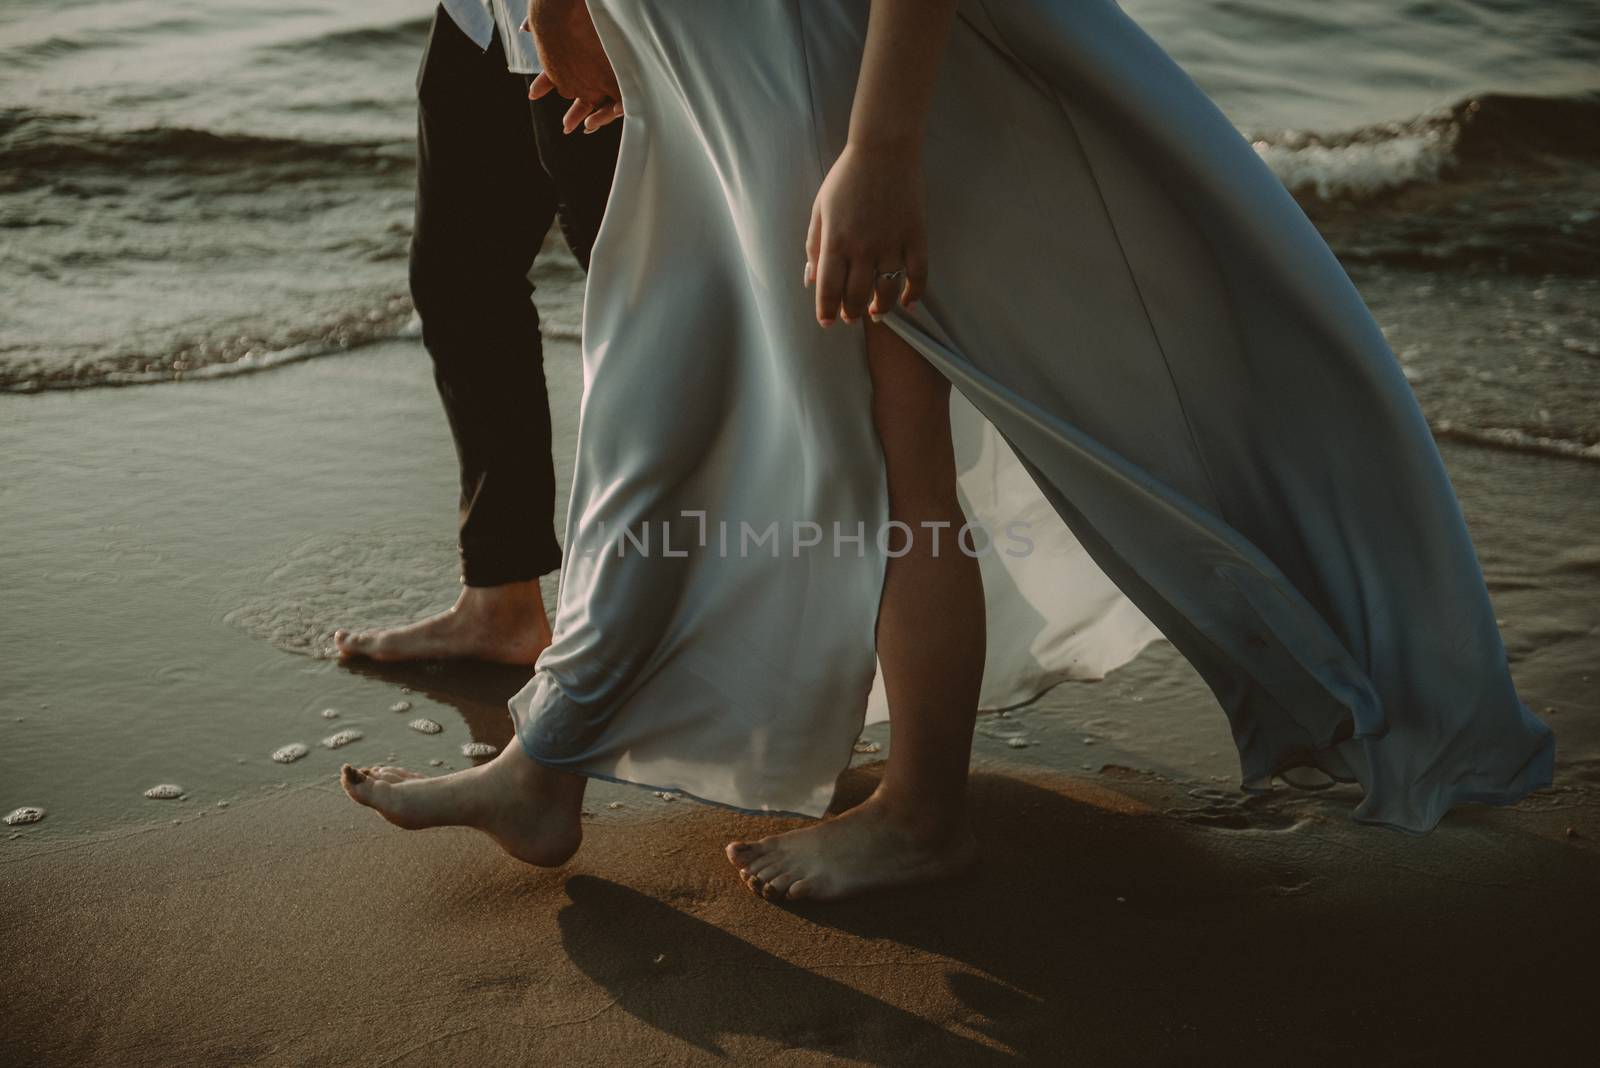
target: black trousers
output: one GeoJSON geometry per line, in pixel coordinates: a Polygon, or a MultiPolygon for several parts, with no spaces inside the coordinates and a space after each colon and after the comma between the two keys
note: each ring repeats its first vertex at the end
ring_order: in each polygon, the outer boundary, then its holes
{"type": "Polygon", "coordinates": [[[592,134],[563,134],[560,120],[569,103],[552,94],[530,104],[527,76],[508,72],[498,36],[487,51],[479,49],[442,9],[437,10],[418,80],[419,115],[416,214],[410,253],[410,286],[460,464],[459,541],[465,585],[489,586],[531,579],[560,568],[561,550],[553,529],[555,489],[549,408],[539,324],[529,273],[553,220],[558,218],[568,245],[585,270],[611,187],[621,123],[592,134]]]}

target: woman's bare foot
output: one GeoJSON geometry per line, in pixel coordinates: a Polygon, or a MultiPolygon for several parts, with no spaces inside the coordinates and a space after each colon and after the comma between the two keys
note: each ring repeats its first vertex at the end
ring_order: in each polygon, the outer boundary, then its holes
{"type": "Polygon", "coordinates": [[[341,658],[364,657],[379,661],[404,661],[438,659],[469,659],[532,666],[553,638],[537,580],[489,587],[464,587],[455,605],[441,613],[404,626],[365,632],[336,631],[333,642],[341,658]]]}
{"type": "Polygon", "coordinates": [[[561,865],[577,851],[582,835],[580,816],[586,778],[539,766],[514,739],[492,762],[435,778],[392,767],[374,767],[360,770],[345,764],[341,771],[341,785],[353,800],[380,813],[387,821],[407,830],[441,826],[468,826],[487,833],[508,854],[527,863],[547,867],[561,865]]]}
{"type": "Polygon", "coordinates": [[[749,888],[769,900],[794,899],[835,900],[893,887],[940,880],[957,874],[977,861],[977,844],[964,817],[938,826],[923,818],[909,817],[879,792],[857,807],[824,822],[750,843],[732,842],[725,853],[749,888]]]}

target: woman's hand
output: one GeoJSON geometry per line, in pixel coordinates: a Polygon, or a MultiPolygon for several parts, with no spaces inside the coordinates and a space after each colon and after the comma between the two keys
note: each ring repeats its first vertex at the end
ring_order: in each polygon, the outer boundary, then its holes
{"type": "Polygon", "coordinates": [[[538,99],[552,91],[574,101],[563,120],[564,132],[571,134],[581,126],[588,134],[621,117],[624,112],[617,80],[583,0],[528,0],[529,15],[523,27],[533,33],[543,69],[530,88],[529,99],[538,99]]]}
{"type": "Polygon", "coordinates": [[[838,318],[853,324],[867,314],[876,321],[898,301],[909,310],[923,294],[927,276],[926,212],[920,153],[908,146],[864,147],[850,143],[831,168],[815,200],[806,245],[805,284],[816,287],[816,317],[823,327],[829,326],[838,318]]]}

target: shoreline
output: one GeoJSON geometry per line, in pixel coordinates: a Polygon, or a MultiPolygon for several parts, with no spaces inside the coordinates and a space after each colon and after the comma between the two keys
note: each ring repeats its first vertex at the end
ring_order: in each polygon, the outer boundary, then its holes
{"type": "MultiPolygon", "coordinates": [[[[284,368],[272,376],[169,385],[159,406],[127,389],[0,399],[0,443],[12,471],[0,515],[0,537],[26,565],[7,578],[11,611],[0,617],[0,643],[12,653],[0,707],[0,744],[6,752],[0,812],[37,804],[50,813],[42,823],[1,831],[0,846],[153,822],[335,775],[343,759],[447,770],[464,765],[463,742],[503,745],[512,738],[506,703],[532,672],[480,666],[345,664],[315,655],[335,625],[399,622],[448,604],[455,595],[452,503],[456,492],[451,446],[420,345],[412,339],[284,368]],[[142,791],[158,783],[178,783],[191,801],[146,801],[142,791]],[[298,764],[274,764],[268,754],[294,740],[311,750],[298,764]],[[347,728],[365,736],[347,749],[325,750],[317,740],[347,728]],[[414,716],[445,725],[437,737],[406,729],[414,716]],[[72,781],[82,759],[97,769],[88,784],[72,781]]],[[[1557,782],[1600,782],[1600,548],[1600,468],[1445,442],[1441,447],[1479,551],[1521,695],[1557,731],[1557,782]]],[[[1076,774],[1110,763],[1209,788],[1237,788],[1238,764],[1224,718],[1194,671],[1162,641],[1100,682],[1061,684],[1027,707],[979,718],[976,754],[1076,774]]],[[[557,472],[571,470],[582,365],[574,343],[552,340],[547,353],[557,472]]],[[[888,732],[876,725],[864,737],[883,748],[888,732]]],[[[554,576],[544,583],[547,605],[555,604],[554,576]]]]}

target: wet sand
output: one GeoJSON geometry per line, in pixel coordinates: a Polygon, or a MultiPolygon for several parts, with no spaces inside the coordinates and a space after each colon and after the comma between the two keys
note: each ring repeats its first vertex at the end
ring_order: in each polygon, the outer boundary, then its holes
{"type": "MultiPolygon", "coordinates": [[[[785,1063],[1143,1062],[1245,1053],[1340,1063],[1555,1052],[1587,1036],[1600,888],[1600,465],[1446,444],[1445,452],[1489,577],[1521,692],[1558,730],[1558,786],[1510,810],[1463,809],[1426,839],[1350,823],[1351,791],[1243,798],[1224,719],[1194,674],[1162,643],[1100,684],[1062,686],[1032,707],[979,721],[977,798],[988,867],[952,887],[844,906],[779,909],[749,897],[718,854],[724,840],[768,824],[623,786],[595,784],[585,852],[558,873],[521,868],[466,831],[405,835],[347,802],[332,780],[341,760],[463,767],[462,743],[510,740],[504,700],[527,676],[517,669],[345,666],[316,655],[334,625],[398,621],[452,599],[454,470],[447,433],[417,344],[398,341],[249,378],[0,399],[0,538],[6,609],[0,618],[0,810],[40,804],[45,820],[0,832],[0,956],[6,960],[0,1063],[460,1063],[492,1056],[534,1063],[694,1063],[759,1057],[785,1063]],[[144,790],[168,782],[184,787],[182,800],[146,800],[144,790]],[[318,743],[346,728],[363,736],[337,753],[318,743]],[[291,765],[270,758],[292,741],[310,751],[291,765]],[[419,716],[443,725],[437,736],[408,728],[419,716]]],[[[580,373],[573,345],[550,347],[558,472],[569,467],[580,373]]]]}
{"type": "MultiPolygon", "coordinates": [[[[6,605],[0,623],[0,812],[35,804],[50,813],[25,836],[45,839],[173,818],[333,776],[341,760],[463,767],[463,743],[503,745],[511,736],[504,702],[528,677],[519,669],[344,666],[326,657],[329,636],[339,625],[401,622],[449,604],[455,596],[455,468],[448,433],[419,344],[403,340],[243,378],[0,399],[0,584],[6,605]],[[163,782],[185,787],[185,801],[146,801],[143,791],[163,782]],[[346,728],[361,731],[362,739],[336,752],[319,743],[346,728]],[[307,757],[284,766],[270,755],[291,742],[308,747],[307,757]],[[408,729],[419,716],[444,725],[436,736],[408,729]]],[[[1562,769],[1600,770],[1600,465],[1445,443],[1445,453],[1483,559],[1523,695],[1556,727],[1562,769]]],[[[979,754],[1025,756],[1071,773],[1119,763],[1226,790],[1237,784],[1237,763],[1224,718],[1193,671],[1163,642],[1101,683],[1064,685],[1027,710],[979,722],[979,754]],[[1030,748],[1007,748],[1018,735],[1030,748]]],[[[554,411],[556,467],[563,486],[571,465],[582,370],[574,343],[556,340],[546,358],[554,411]]]]}

